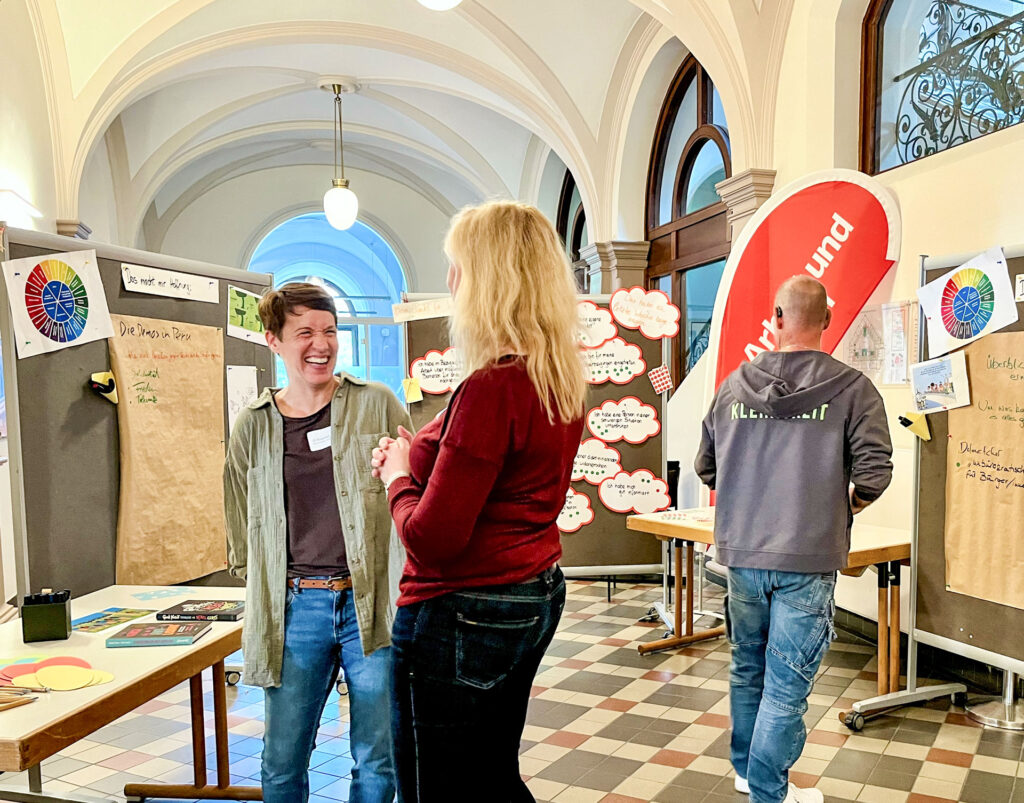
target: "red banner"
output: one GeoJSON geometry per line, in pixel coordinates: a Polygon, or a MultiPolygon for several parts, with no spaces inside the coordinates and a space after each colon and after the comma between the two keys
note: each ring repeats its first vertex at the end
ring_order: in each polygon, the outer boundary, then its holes
{"type": "Polygon", "coordinates": [[[807,274],[821,281],[828,292],[833,321],[824,334],[822,347],[831,354],[899,254],[900,218],[895,201],[885,188],[869,176],[849,170],[829,170],[811,175],[783,189],[760,208],[733,248],[723,282],[729,282],[723,310],[720,295],[716,307],[717,351],[714,388],[743,361],[752,359],[763,350],[775,350],[775,342],[771,319],[775,292],[783,281],[794,275],[807,274]]]}

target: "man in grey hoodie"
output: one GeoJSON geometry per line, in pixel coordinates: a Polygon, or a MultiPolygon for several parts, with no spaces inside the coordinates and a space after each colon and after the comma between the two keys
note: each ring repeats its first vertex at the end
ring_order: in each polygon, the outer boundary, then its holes
{"type": "Polygon", "coordinates": [[[821,351],[821,335],[832,320],[824,287],[808,275],[788,279],[777,291],[774,314],[777,348],[741,365],[723,381],[704,420],[701,444],[694,471],[717,495],[715,539],[719,562],[729,567],[728,627],[732,648],[730,703],[732,716],[731,760],[737,774],[736,790],[750,793],[755,803],[810,803],[824,800],[818,789],[800,789],[788,783],[788,771],[802,751],[806,735],[803,716],[818,667],[832,635],[836,571],[846,566],[852,517],[882,494],[892,478],[891,445],[882,399],[867,377],[821,351]]]}

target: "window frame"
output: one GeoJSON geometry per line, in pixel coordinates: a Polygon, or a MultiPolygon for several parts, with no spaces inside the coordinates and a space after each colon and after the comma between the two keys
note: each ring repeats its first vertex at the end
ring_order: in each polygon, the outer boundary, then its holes
{"type": "Polygon", "coordinates": [[[864,15],[861,28],[861,56],[860,117],[858,151],[860,170],[869,175],[876,175],[908,165],[984,138],[1017,125],[1024,125],[1024,120],[1003,128],[995,128],[988,132],[916,159],[880,169],[876,149],[876,142],[880,126],[881,109],[879,85],[881,52],[883,45],[883,29],[885,18],[892,7],[894,0],[870,0],[864,15]]]}
{"type": "Polygon", "coordinates": [[[706,71],[692,55],[687,55],[669,85],[655,129],[648,172],[645,218],[647,240],[652,244],[645,281],[649,290],[655,288],[659,280],[671,275],[671,299],[681,310],[680,333],[671,343],[669,363],[674,386],[678,386],[687,373],[688,347],[686,340],[686,285],[683,275],[688,271],[728,257],[731,248],[727,218],[727,206],[722,200],[684,215],[686,194],[694,163],[705,142],[712,141],[717,147],[724,163],[726,179],[733,175],[728,130],[713,122],[714,86],[706,71]],[[684,98],[694,81],[697,81],[696,127],[688,137],[673,173],[672,204],[673,219],[666,223],[658,224],[663,182],[667,175],[665,164],[673,125],[684,98]]]}

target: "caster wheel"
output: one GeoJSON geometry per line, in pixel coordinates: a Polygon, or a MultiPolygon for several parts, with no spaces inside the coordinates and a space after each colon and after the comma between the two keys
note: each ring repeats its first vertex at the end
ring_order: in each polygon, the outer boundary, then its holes
{"type": "Polygon", "coordinates": [[[339,694],[339,695],[346,696],[348,695],[348,688],[347,683],[343,680],[339,680],[336,684],[336,688],[339,694]]]}
{"type": "Polygon", "coordinates": [[[953,705],[958,707],[965,708],[967,704],[967,694],[964,692],[957,692],[951,696],[951,701],[953,705]]]}
{"type": "Polygon", "coordinates": [[[225,677],[227,685],[233,687],[237,685],[240,681],[241,677],[241,673],[236,670],[227,671],[225,677]]]}
{"type": "Polygon", "coordinates": [[[842,719],[843,724],[855,732],[859,732],[863,730],[865,723],[865,719],[863,715],[854,711],[844,712],[842,719]]]}

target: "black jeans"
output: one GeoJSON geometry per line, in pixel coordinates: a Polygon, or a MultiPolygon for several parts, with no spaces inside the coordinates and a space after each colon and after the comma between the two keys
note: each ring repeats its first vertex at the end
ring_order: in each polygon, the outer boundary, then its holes
{"type": "Polygon", "coordinates": [[[535,801],[519,774],[518,753],[532,684],[542,658],[553,637],[565,603],[565,584],[561,570],[555,565],[532,580],[519,584],[483,587],[450,594],[400,608],[393,626],[394,690],[393,728],[400,799],[407,803],[515,803],[535,801]]]}

